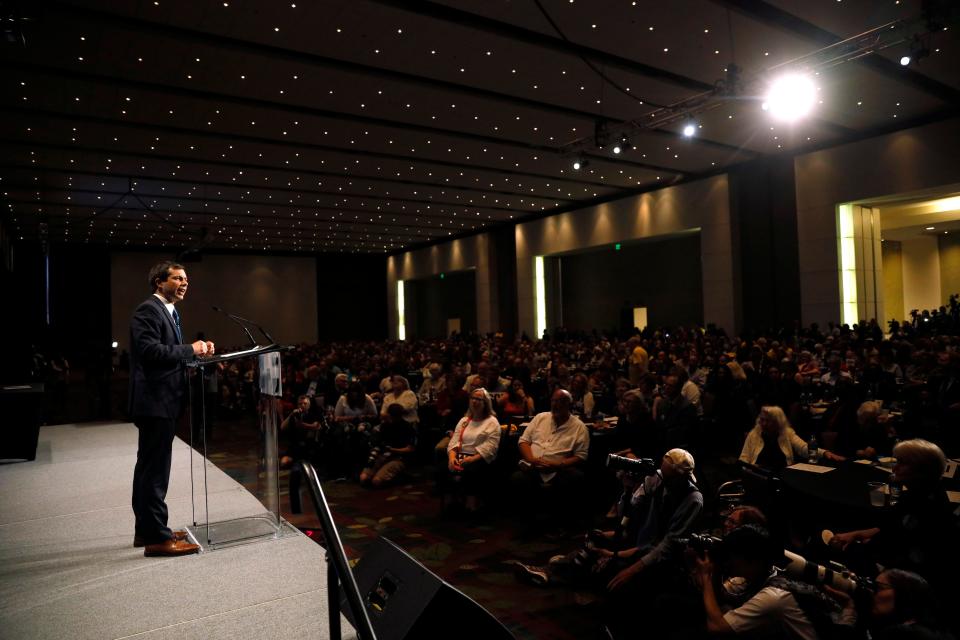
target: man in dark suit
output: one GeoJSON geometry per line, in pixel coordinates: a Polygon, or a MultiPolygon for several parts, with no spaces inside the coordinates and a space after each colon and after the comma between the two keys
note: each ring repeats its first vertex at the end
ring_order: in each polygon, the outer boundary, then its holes
{"type": "Polygon", "coordinates": [[[187,391],[186,361],[214,354],[213,342],[199,340],[190,344],[182,344],[182,331],[179,314],[173,306],[184,298],[188,285],[184,266],[167,260],[154,266],[149,275],[149,281],[153,294],[134,311],[130,326],[130,365],[129,412],[139,431],[137,460],[133,480],[132,504],[136,520],[134,547],[144,546],[144,556],[172,556],[196,553],[200,547],[189,542],[185,531],[173,531],[167,526],[168,514],[165,498],[169,482],[173,439],[177,420],[184,408],[187,391]]]}

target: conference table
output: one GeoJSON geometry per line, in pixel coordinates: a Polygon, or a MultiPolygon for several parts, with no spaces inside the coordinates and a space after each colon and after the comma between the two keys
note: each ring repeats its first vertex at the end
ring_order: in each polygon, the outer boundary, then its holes
{"type": "MultiPolygon", "coordinates": [[[[816,464],[800,463],[784,469],[780,476],[785,489],[785,496],[788,502],[793,502],[796,508],[790,511],[804,513],[806,519],[812,522],[820,521],[851,526],[871,526],[879,522],[890,507],[871,505],[869,482],[887,482],[892,470],[892,464],[881,465],[873,461],[855,461],[837,462],[822,460],[816,464]]],[[[943,485],[954,501],[960,501],[960,473],[957,462],[949,461],[947,473],[943,479],[943,485]]]]}

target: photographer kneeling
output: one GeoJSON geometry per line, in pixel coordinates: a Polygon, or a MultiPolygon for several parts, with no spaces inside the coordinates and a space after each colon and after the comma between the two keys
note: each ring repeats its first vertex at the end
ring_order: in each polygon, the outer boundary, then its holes
{"type": "Polygon", "coordinates": [[[405,408],[397,402],[388,406],[381,423],[370,436],[370,446],[368,459],[360,475],[360,485],[371,484],[375,487],[380,487],[394,480],[406,470],[405,459],[415,451],[416,437],[415,427],[405,419],[405,408]]]}
{"type": "Polygon", "coordinates": [[[716,568],[708,550],[696,559],[692,577],[702,593],[707,632],[712,635],[736,633],[765,638],[793,638],[806,640],[837,637],[852,633],[856,620],[856,614],[850,599],[846,598],[842,607],[815,586],[786,578],[775,569],[774,563],[784,556],[782,547],[772,541],[767,531],[755,525],[746,525],[733,530],[725,536],[717,552],[722,556],[723,584],[738,583],[741,604],[724,612],[724,598],[718,596],[718,591],[725,594],[726,590],[720,589],[714,579],[716,568]]]}
{"type": "Polygon", "coordinates": [[[662,589],[664,580],[675,574],[676,539],[689,533],[702,510],[704,498],[695,484],[693,456],[683,449],[672,449],[663,456],[660,470],[643,477],[634,490],[626,490],[620,503],[621,523],[615,531],[589,533],[585,548],[564,556],[554,556],[547,567],[533,567],[517,563],[518,576],[535,584],[596,582],[618,595],[618,599],[632,599],[641,588],[662,589]]]}

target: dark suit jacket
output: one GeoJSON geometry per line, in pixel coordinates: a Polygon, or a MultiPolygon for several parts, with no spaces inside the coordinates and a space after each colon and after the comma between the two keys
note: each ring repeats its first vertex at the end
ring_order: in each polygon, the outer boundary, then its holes
{"type": "Polygon", "coordinates": [[[130,326],[130,376],[128,410],[131,417],[155,417],[175,419],[180,415],[187,392],[187,379],[184,361],[195,359],[192,346],[180,344],[172,317],[158,297],[152,295],[139,305],[132,315],[130,326]]]}

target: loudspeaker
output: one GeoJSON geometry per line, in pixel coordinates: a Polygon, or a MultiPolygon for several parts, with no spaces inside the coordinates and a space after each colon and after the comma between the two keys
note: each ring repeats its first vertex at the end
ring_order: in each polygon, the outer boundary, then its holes
{"type": "MultiPolygon", "coordinates": [[[[513,640],[513,634],[479,604],[434,574],[390,540],[380,537],[368,548],[353,572],[378,640],[424,639],[446,637],[455,637],[459,640],[513,640]]],[[[341,592],[340,609],[351,623],[356,624],[345,597],[341,592]]]]}

